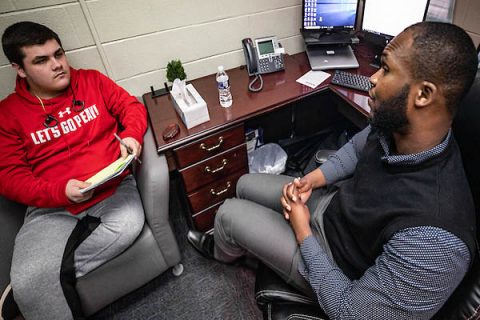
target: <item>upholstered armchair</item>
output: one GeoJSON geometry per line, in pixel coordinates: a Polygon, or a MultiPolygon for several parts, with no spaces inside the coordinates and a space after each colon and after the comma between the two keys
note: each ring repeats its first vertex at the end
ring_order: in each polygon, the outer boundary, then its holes
{"type": "MultiPolygon", "coordinates": [[[[262,264],[257,271],[255,294],[257,302],[264,314],[264,318],[269,320],[282,319],[296,320],[307,319],[313,320],[318,319],[328,320],[328,318],[322,311],[316,302],[310,298],[305,296],[289,286],[272,271],[262,264]]],[[[480,242],[480,191],[480,70],[472,87],[461,105],[453,125],[453,132],[461,150],[465,170],[467,174],[474,199],[477,215],[477,246],[480,242]]],[[[433,318],[439,320],[480,319],[480,267],[479,248],[477,247],[477,254],[469,271],[461,283],[446,303],[433,318]]]]}
{"type": "MultiPolygon", "coordinates": [[[[138,288],[150,281],[171,267],[174,275],[180,275],[184,269],[180,263],[181,255],[173,231],[169,222],[169,172],[165,156],[158,155],[150,125],[144,137],[144,145],[142,155],[142,164],[137,166],[134,171],[146,216],[144,228],[138,238],[128,249],[118,256],[84,276],[78,279],[76,286],[85,315],[89,316],[121,297],[138,288]]],[[[26,207],[0,197],[0,292],[3,292],[0,309],[3,305],[2,316],[6,319],[13,318],[18,310],[12,300],[11,295],[6,295],[10,280],[10,268],[15,236],[22,224],[26,207]]]]}

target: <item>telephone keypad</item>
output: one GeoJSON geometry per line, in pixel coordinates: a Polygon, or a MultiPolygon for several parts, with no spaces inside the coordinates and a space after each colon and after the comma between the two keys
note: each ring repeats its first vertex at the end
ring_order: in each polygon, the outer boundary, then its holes
{"type": "Polygon", "coordinates": [[[259,59],[258,63],[259,71],[261,74],[274,72],[285,69],[284,68],[284,64],[283,57],[280,55],[275,55],[277,56],[272,56],[268,58],[259,59]]]}

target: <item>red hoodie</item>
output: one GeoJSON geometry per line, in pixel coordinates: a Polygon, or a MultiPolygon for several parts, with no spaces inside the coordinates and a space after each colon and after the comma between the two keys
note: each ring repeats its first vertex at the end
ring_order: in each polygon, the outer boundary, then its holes
{"type": "Polygon", "coordinates": [[[114,138],[114,133],[119,132],[118,122],[125,129],[118,134],[121,138],[132,137],[142,144],[146,126],[146,110],[142,104],[107,77],[95,70],[76,70],[71,67],[71,84],[72,90],[68,89],[61,95],[51,99],[42,100],[46,110],[44,111],[38,99],[27,90],[27,82],[18,77],[15,91],[0,103],[0,148],[2,156],[0,163],[0,194],[10,199],[35,207],[64,207],[73,214],[77,214],[113,194],[123,177],[112,180],[95,190],[93,197],[88,201],[77,204],[72,203],[65,195],[66,184],[69,179],[76,179],[84,181],[120,156],[119,142],[114,138]],[[46,128],[43,124],[48,113],[58,119],[58,124],[52,128],[46,128]],[[84,111],[75,112],[72,107],[72,98],[85,103],[84,111]]]}

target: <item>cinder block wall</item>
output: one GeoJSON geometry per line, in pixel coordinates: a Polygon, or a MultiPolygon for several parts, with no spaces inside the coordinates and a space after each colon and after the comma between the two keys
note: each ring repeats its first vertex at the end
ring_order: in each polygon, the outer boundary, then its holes
{"type": "MultiPolygon", "coordinates": [[[[182,59],[188,78],[193,79],[216,72],[217,65],[224,65],[226,69],[245,64],[241,43],[242,38],[276,35],[290,55],[305,50],[299,31],[301,20],[301,0],[146,0],[0,0],[0,34],[9,25],[17,21],[28,20],[46,24],[59,34],[70,62],[75,68],[90,68],[97,69],[109,76],[133,95],[139,96],[148,91],[151,84],[160,88],[165,80],[165,67],[171,59],[182,59]]],[[[15,74],[1,51],[0,56],[0,100],[13,91],[15,74]]]]}
{"type": "Polygon", "coordinates": [[[453,22],[458,25],[464,28],[470,35],[474,41],[477,46],[480,44],[480,0],[456,0],[453,22]]]}
{"type": "MultiPolygon", "coordinates": [[[[221,63],[228,69],[245,64],[240,40],[248,36],[252,38],[269,35],[277,35],[289,54],[301,52],[304,47],[299,31],[301,23],[301,0],[135,0],[0,0],[0,34],[9,25],[17,21],[28,20],[46,24],[59,34],[71,64],[77,68],[91,68],[99,70],[109,76],[133,95],[139,96],[148,91],[151,84],[160,88],[165,80],[165,68],[168,61],[179,58],[183,61],[188,78],[193,79],[213,73],[221,63]]],[[[456,0],[454,22],[467,30],[478,46],[480,42],[480,0],[456,0]]],[[[0,54],[0,100],[13,91],[15,74],[1,51],[0,54]]]]}

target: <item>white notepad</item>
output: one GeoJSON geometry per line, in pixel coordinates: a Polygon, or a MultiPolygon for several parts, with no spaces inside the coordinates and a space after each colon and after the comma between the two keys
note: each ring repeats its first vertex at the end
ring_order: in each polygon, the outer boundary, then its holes
{"type": "Polygon", "coordinates": [[[308,72],[298,79],[296,81],[302,84],[312,88],[315,88],[323,82],[330,77],[330,74],[326,72],[320,71],[313,71],[313,70],[308,72]]]}
{"type": "Polygon", "coordinates": [[[120,158],[115,161],[103,169],[93,176],[86,180],[86,182],[90,182],[92,184],[86,188],[80,190],[81,193],[84,193],[122,174],[123,172],[128,166],[134,158],[134,154],[130,154],[125,158],[120,158]]]}

